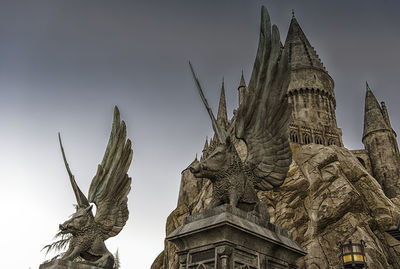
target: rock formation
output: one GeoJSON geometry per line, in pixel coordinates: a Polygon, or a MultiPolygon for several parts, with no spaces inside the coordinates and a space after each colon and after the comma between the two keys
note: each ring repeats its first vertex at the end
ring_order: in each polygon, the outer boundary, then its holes
{"type": "MultiPolygon", "coordinates": [[[[351,239],[355,241],[365,240],[366,244],[367,265],[371,268],[379,268],[392,269],[400,268],[400,249],[392,246],[396,244],[395,240],[384,232],[395,225],[400,216],[399,203],[398,198],[389,199],[385,195],[379,183],[366,170],[350,151],[342,147],[317,145],[317,144],[302,145],[292,144],[293,158],[291,166],[284,183],[280,188],[274,191],[258,191],[259,198],[267,204],[271,218],[271,222],[286,229],[292,233],[294,239],[307,251],[308,255],[298,261],[299,268],[342,268],[340,264],[338,243],[351,239]]],[[[167,235],[182,224],[184,217],[201,211],[208,207],[211,197],[211,184],[206,180],[197,179],[187,170],[183,170],[182,178],[177,208],[170,215],[167,220],[166,229],[167,235]]],[[[178,262],[176,257],[174,244],[166,243],[164,250],[157,258],[150,269],[178,269],[178,262]]]]}

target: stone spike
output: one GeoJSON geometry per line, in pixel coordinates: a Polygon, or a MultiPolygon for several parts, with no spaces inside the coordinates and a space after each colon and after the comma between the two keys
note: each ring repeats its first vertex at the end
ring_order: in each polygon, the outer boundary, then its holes
{"type": "Polygon", "coordinates": [[[206,137],[206,140],[203,148],[203,152],[207,150],[209,146],[208,143],[208,137],[206,137]]]}
{"type": "Polygon", "coordinates": [[[226,129],[228,120],[227,113],[226,101],[224,85],[224,80],[223,78],[222,82],[220,98],[218,112],[217,117],[217,121],[219,125],[225,129],[226,129]]]}

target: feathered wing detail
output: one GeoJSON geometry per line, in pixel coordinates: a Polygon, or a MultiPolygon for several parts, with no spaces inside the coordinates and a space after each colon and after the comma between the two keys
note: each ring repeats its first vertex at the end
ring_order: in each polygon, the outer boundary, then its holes
{"type": "Polygon", "coordinates": [[[88,196],[89,202],[95,203],[97,207],[95,218],[96,223],[100,224],[104,235],[104,239],[117,235],[122,229],[128,219],[129,213],[127,206],[127,196],[131,188],[131,179],[127,174],[132,159],[133,153],[131,146],[131,142],[128,138],[126,141],[126,127],[124,121],[120,122],[119,108],[115,107],[112,129],[107,147],[102,161],[98,168],[97,172],[91,183],[88,196]]]}
{"type": "Polygon", "coordinates": [[[71,171],[65,155],[64,149],[62,144],[61,137],[60,133],[58,133],[59,142],[65,166],[69,176],[71,185],[75,195],[77,202],[78,207],[88,207],[89,205],[88,199],[86,197],[82,192],[78,186],[75,180],[74,176],[71,171]]]}
{"type": "Polygon", "coordinates": [[[291,107],[287,101],[286,94],[290,78],[290,70],[288,62],[288,55],[283,52],[278,29],[274,24],[271,32],[271,23],[267,10],[263,6],[259,45],[249,86],[249,93],[244,100],[244,104],[239,107],[238,112],[238,116],[235,123],[235,134],[237,138],[244,140],[247,146],[247,158],[244,164],[252,175],[254,187],[261,190],[268,190],[281,185],[285,179],[291,160],[291,151],[288,136],[288,127],[291,121],[291,107]]]}

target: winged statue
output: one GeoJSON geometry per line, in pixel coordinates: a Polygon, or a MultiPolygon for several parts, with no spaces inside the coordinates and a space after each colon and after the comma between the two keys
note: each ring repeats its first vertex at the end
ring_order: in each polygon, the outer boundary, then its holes
{"type": "Polygon", "coordinates": [[[68,249],[61,258],[63,260],[73,261],[77,259],[98,267],[108,269],[114,268],[114,257],[106,247],[104,241],[109,238],[115,236],[122,230],[128,219],[129,213],[127,203],[127,196],[131,188],[131,179],[127,173],[132,159],[133,153],[130,140],[126,138],[126,126],[124,121],[120,122],[120,114],[118,108],[115,106],[112,128],[107,147],[102,162],[98,166],[97,172],[92,181],[90,187],[88,197],[83,194],[77,184],[66,159],[60,135],[59,140],[63,158],[69,177],[77,202],[76,211],[69,220],[59,225],[59,235],[69,234],[68,241],[69,245],[68,249]],[[91,203],[96,204],[96,214],[93,216],[91,203]]]}
{"type": "Polygon", "coordinates": [[[213,188],[210,208],[226,203],[247,211],[255,211],[267,217],[266,209],[257,197],[257,190],[270,190],[279,186],[283,183],[290,165],[292,155],[288,135],[288,128],[291,121],[291,106],[288,102],[286,94],[290,78],[290,72],[288,55],[282,49],[279,32],[276,25],[271,26],[269,15],[266,8],[262,7],[261,26],[258,49],[248,89],[248,93],[229,126],[225,130],[216,120],[206,99],[198,79],[194,73],[192,65],[189,63],[198,91],[211,119],[216,138],[218,143],[214,150],[204,159],[193,163],[189,168],[196,178],[207,178],[212,182],[213,188]],[[245,145],[245,157],[239,156],[236,146],[238,141],[245,145]]]}

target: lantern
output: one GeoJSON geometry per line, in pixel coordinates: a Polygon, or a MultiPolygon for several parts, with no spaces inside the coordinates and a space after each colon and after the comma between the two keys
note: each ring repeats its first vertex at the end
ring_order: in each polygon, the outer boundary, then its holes
{"type": "Polygon", "coordinates": [[[362,239],[359,243],[353,243],[350,239],[348,244],[340,244],[341,253],[341,257],[343,264],[344,268],[367,268],[365,252],[364,251],[365,243],[362,239]]]}

